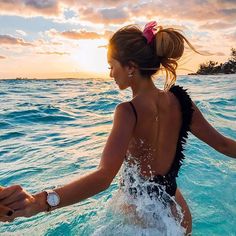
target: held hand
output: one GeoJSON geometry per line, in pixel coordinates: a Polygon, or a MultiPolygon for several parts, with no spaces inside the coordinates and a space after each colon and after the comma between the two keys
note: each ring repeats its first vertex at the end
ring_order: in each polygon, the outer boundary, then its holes
{"type": "MultiPolygon", "coordinates": [[[[14,211],[11,209],[3,205],[0,205],[0,218],[2,218],[12,216],[12,215],[14,211]]],[[[0,193],[4,188],[0,186],[0,193]]]]}
{"type": "Polygon", "coordinates": [[[13,215],[14,211],[8,207],[1,205],[0,206],[0,218],[5,217],[9,217],[13,215]]]}
{"type": "Polygon", "coordinates": [[[40,205],[37,198],[27,192],[19,185],[15,185],[13,186],[7,187],[0,190],[0,205],[3,205],[13,210],[14,211],[12,215],[8,217],[0,217],[0,221],[11,221],[18,217],[30,217],[40,212],[40,205]]]}

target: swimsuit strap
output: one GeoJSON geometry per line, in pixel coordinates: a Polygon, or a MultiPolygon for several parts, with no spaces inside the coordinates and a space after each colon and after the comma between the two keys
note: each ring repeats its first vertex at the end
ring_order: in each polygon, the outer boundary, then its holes
{"type": "Polygon", "coordinates": [[[136,120],[135,125],[136,127],[137,121],[137,113],[135,107],[131,101],[128,103],[130,104],[135,115],[136,120]]]}
{"type": "Polygon", "coordinates": [[[180,168],[185,157],[183,153],[184,148],[183,145],[185,145],[188,137],[188,131],[190,131],[190,127],[193,113],[192,101],[188,93],[187,94],[187,89],[183,89],[183,87],[177,85],[173,85],[170,89],[169,91],[173,93],[177,98],[179,101],[181,107],[182,119],[182,123],[181,127],[177,144],[177,147],[174,161],[168,174],[174,176],[172,177],[176,177],[178,176],[178,172],[180,168]]]}

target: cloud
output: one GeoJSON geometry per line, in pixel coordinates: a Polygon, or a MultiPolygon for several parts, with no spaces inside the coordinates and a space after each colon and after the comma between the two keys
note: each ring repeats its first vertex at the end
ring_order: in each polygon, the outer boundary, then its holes
{"type": "Polygon", "coordinates": [[[109,8],[107,9],[102,9],[98,11],[101,15],[104,18],[102,19],[112,20],[123,19],[128,18],[128,14],[126,13],[124,9],[114,8],[109,8]]]}
{"type": "MultiPolygon", "coordinates": [[[[235,21],[236,17],[235,19],[236,15],[236,8],[229,8],[231,9],[220,9],[219,12],[222,13],[223,13],[223,15],[231,17],[234,17],[234,23],[235,21]]],[[[236,7],[236,3],[235,6],[236,7]]]]}
{"type": "Polygon", "coordinates": [[[185,1],[183,5],[183,0],[155,1],[116,0],[93,0],[89,1],[85,0],[78,1],[72,0],[44,0],[40,1],[36,0],[0,0],[0,14],[15,15],[19,15],[25,17],[40,16],[64,20],[65,22],[69,18],[77,18],[78,25],[81,19],[94,24],[102,23],[107,25],[114,24],[122,24],[134,22],[142,18],[147,20],[156,19],[170,19],[183,21],[186,20],[201,22],[204,24],[210,24],[206,21],[213,20],[225,20],[223,21],[234,23],[236,18],[236,0],[199,0],[185,1]],[[68,9],[75,13],[66,17],[64,13],[68,12],[68,9]]]}
{"type": "Polygon", "coordinates": [[[23,1],[15,0],[0,0],[0,14],[13,15],[19,15],[24,17],[41,16],[58,16],[61,14],[61,10],[58,3],[61,1],[51,0],[44,0],[40,1],[36,0],[21,0],[23,1]]]}
{"type": "Polygon", "coordinates": [[[59,42],[51,42],[52,45],[63,45],[63,43],[59,42]]]}
{"type": "Polygon", "coordinates": [[[45,0],[41,1],[35,0],[26,0],[21,2],[24,2],[26,6],[29,6],[33,8],[40,9],[46,9],[51,8],[55,6],[57,1],[53,0],[45,0]]]}
{"type": "Polygon", "coordinates": [[[200,52],[204,54],[206,55],[204,56],[226,56],[228,55],[223,52],[215,52],[208,50],[201,50],[200,52]]]}
{"type": "Polygon", "coordinates": [[[6,59],[6,57],[0,55],[0,59],[6,59]]]}
{"type": "Polygon", "coordinates": [[[32,43],[26,42],[22,39],[13,37],[9,35],[0,35],[0,44],[10,44],[15,45],[30,46],[35,46],[32,43]]]}
{"type": "Polygon", "coordinates": [[[53,51],[55,52],[46,51],[48,52],[37,52],[37,54],[51,55],[61,55],[59,56],[66,55],[70,55],[70,53],[64,52],[59,52],[53,51]]]}
{"type": "Polygon", "coordinates": [[[200,26],[199,28],[205,29],[216,30],[223,30],[228,28],[232,28],[235,27],[235,23],[227,22],[217,22],[213,23],[207,23],[200,26]]]}
{"type": "Polygon", "coordinates": [[[225,35],[225,38],[229,40],[234,42],[234,47],[236,47],[235,45],[236,39],[236,31],[232,33],[230,33],[225,35]]]}
{"type": "Polygon", "coordinates": [[[117,6],[116,8],[111,8],[108,6],[107,8],[83,7],[81,7],[78,9],[80,18],[81,20],[85,20],[90,22],[106,24],[122,24],[127,21],[128,21],[129,17],[129,14],[127,13],[127,9],[121,6],[117,6]]]}
{"type": "Polygon", "coordinates": [[[62,18],[66,21],[66,18],[70,18],[70,15],[66,17],[65,14],[68,10],[75,12],[71,15],[72,19],[75,15],[79,16],[78,20],[86,20],[90,22],[100,22],[108,23],[109,20],[114,23],[117,22],[122,23],[126,21],[128,16],[127,11],[123,6],[127,1],[121,0],[113,1],[115,0],[95,0],[89,1],[83,0],[79,1],[69,0],[44,0],[40,1],[36,0],[21,0],[23,1],[15,0],[0,0],[0,15],[15,15],[25,17],[32,17],[41,16],[47,18],[62,18]]]}
{"type": "Polygon", "coordinates": [[[215,55],[220,56],[226,56],[226,54],[222,52],[218,52],[216,53],[215,54],[215,55]]]}
{"type": "Polygon", "coordinates": [[[163,20],[161,19],[172,20],[180,20],[181,22],[186,21],[199,23],[200,22],[206,22],[210,20],[222,20],[235,22],[236,17],[235,16],[235,11],[232,9],[236,8],[236,3],[235,1],[231,3],[231,8],[225,7],[220,4],[215,0],[212,1],[208,0],[199,0],[185,1],[183,5],[183,0],[171,0],[167,1],[157,1],[147,2],[143,4],[129,4],[128,8],[130,13],[130,18],[133,19],[145,18],[148,19],[156,19],[163,20]]]}
{"type": "Polygon", "coordinates": [[[83,30],[73,30],[60,32],[56,31],[58,30],[52,29],[48,31],[46,31],[47,36],[53,37],[57,36],[65,38],[74,40],[89,39],[95,39],[108,38],[111,36],[112,32],[113,31],[105,31],[104,33],[100,34],[99,34],[95,32],[83,30]]]}
{"type": "Polygon", "coordinates": [[[26,36],[27,35],[26,32],[25,32],[22,30],[16,30],[16,31],[19,35],[26,36]]]}
{"type": "Polygon", "coordinates": [[[66,38],[73,39],[100,39],[101,37],[100,35],[94,32],[88,32],[84,30],[79,30],[81,31],[65,31],[60,33],[60,35],[66,38]]]}

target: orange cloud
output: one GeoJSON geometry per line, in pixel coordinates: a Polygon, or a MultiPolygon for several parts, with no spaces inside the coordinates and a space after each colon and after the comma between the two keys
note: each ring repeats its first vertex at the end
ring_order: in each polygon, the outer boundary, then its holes
{"type": "Polygon", "coordinates": [[[22,39],[18,38],[15,38],[9,35],[0,35],[0,44],[10,44],[15,45],[30,46],[35,46],[32,43],[26,42],[22,39]]]}
{"type": "Polygon", "coordinates": [[[73,39],[100,39],[101,37],[102,36],[94,32],[88,32],[84,30],[79,30],[81,31],[65,31],[60,33],[61,35],[62,36],[66,38],[73,39]]]}
{"type": "Polygon", "coordinates": [[[227,56],[225,53],[221,52],[214,52],[207,50],[201,50],[201,53],[204,53],[205,55],[212,56],[227,56]]]}
{"type": "Polygon", "coordinates": [[[227,22],[217,22],[215,23],[207,23],[200,26],[200,28],[214,30],[218,30],[235,27],[235,23],[227,22]]]}
{"type": "Polygon", "coordinates": [[[58,30],[52,29],[48,31],[46,31],[46,34],[51,37],[59,36],[62,37],[69,39],[77,40],[86,39],[95,39],[108,38],[114,33],[111,31],[106,31],[102,34],[99,34],[95,32],[83,30],[75,30],[60,32],[56,31],[58,30]]]}
{"type": "MultiPolygon", "coordinates": [[[[74,11],[77,16],[78,20],[85,20],[92,23],[115,24],[123,24],[131,22],[140,21],[139,19],[151,19],[155,18],[162,19],[171,19],[185,21],[183,20],[199,21],[211,25],[208,27],[218,27],[212,23],[208,23],[209,20],[216,20],[214,21],[224,20],[226,23],[229,22],[235,23],[236,15],[236,4],[235,0],[199,0],[185,1],[183,5],[183,0],[155,1],[146,1],[140,2],[133,0],[128,1],[126,0],[93,0],[89,1],[85,0],[78,1],[72,0],[49,0],[45,1],[31,0],[12,0],[6,1],[0,1],[0,14],[19,15],[24,17],[41,16],[45,17],[62,18],[64,17],[64,12],[67,9],[74,11]]],[[[231,24],[227,24],[224,26],[231,26],[231,24]]]]}
{"type": "Polygon", "coordinates": [[[2,56],[0,56],[0,59],[6,59],[6,57],[2,56]]]}

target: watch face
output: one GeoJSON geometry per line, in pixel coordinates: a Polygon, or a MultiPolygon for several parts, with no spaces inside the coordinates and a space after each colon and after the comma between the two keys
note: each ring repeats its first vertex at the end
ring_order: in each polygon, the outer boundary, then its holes
{"type": "Polygon", "coordinates": [[[50,193],[47,198],[48,204],[53,207],[58,205],[60,201],[59,196],[58,195],[54,193],[50,193]]]}

